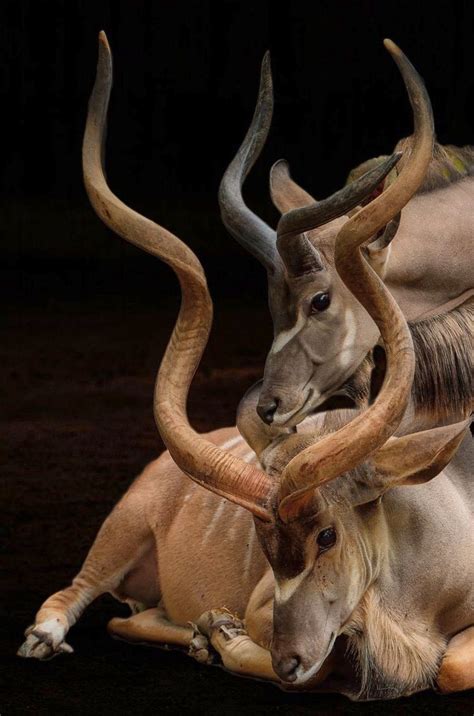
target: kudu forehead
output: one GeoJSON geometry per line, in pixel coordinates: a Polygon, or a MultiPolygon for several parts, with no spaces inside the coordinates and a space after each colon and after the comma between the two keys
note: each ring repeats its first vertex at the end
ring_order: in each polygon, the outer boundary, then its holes
{"type": "MultiPolygon", "coordinates": [[[[352,543],[367,538],[366,521],[370,524],[369,515],[378,504],[377,499],[381,493],[380,481],[371,458],[354,467],[351,471],[342,473],[333,480],[315,489],[307,510],[300,517],[289,522],[282,522],[278,516],[278,508],[276,502],[273,509],[275,520],[268,523],[256,520],[256,527],[261,545],[277,578],[290,579],[301,573],[307,566],[308,560],[315,556],[312,540],[319,531],[331,525],[337,525],[339,536],[352,543]]],[[[303,439],[301,444],[302,450],[307,445],[303,439]]],[[[323,439],[325,431],[319,437],[323,439]]]]}
{"type": "Polygon", "coordinates": [[[306,566],[306,560],[307,554],[306,547],[309,535],[315,530],[315,521],[311,519],[303,522],[296,521],[289,524],[284,524],[277,520],[270,524],[260,522],[256,525],[260,543],[276,577],[280,579],[290,579],[303,572],[306,566]]]}
{"type": "MultiPolygon", "coordinates": [[[[313,289],[325,288],[328,281],[328,273],[334,273],[334,248],[337,235],[341,228],[348,220],[348,216],[343,216],[332,221],[322,227],[311,231],[305,232],[305,236],[319,254],[320,264],[315,271],[305,273],[300,276],[291,275],[285,268],[283,263],[282,270],[269,275],[269,299],[273,320],[277,321],[281,320],[284,324],[289,320],[296,320],[296,310],[298,306],[298,301],[313,289]]],[[[298,252],[299,243],[295,239],[293,251],[298,252]]]]}
{"type": "Polygon", "coordinates": [[[331,282],[331,274],[334,270],[333,265],[334,246],[325,245],[321,253],[322,265],[319,270],[299,276],[288,276],[283,270],[268,277],[268,291],[269,305],[275,332],[287,330],[293,327],[299,318],[301,305],[305,298],[314,294],[321,290],[327,290],[331,282]]]}

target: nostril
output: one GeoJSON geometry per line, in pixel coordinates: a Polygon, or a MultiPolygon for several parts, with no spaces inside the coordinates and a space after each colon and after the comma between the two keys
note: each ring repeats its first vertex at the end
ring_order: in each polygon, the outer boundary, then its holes
{"type": "Polygon", "coordinates": [[[294,655],[279,661],[275,669],[282,680],[289,682],[292,682],[296,680],[297,676],[296,672],[301,662],[299,656],[294,655]]]}
{"type": "Polygon", "coordinates": [[[262,421],[269,425],[273,422],[274,415],[277,409],[279,403],[279,399],[273,399],[272,401],[264,404],[259,404],[257,407],[257,412],[262,421]]]}

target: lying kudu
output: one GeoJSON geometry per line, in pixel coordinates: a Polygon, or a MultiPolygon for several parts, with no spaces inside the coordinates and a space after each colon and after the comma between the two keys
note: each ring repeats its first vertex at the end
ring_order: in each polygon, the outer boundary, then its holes
{"type": "MultiPolygon", "coordinates": [[[[244,454],[248,449],[232,428],[199,436],[189,424],[186,411],[188,389],[206,344],[212,320],[212,306],[203,270],[196,256],[175,236],[127,207],[108,189],[102,164],[106,115],[112,80],[111,56],[105,35],[101,34],[97,77],[90,103],[83,150],[85,184],[92,204],[104,223],[124,238],[165,261],[178,276],[182,294],[181,309],[157,377],[154,406],[158,428],[169,450],[146,468],[105,521],[81,570],[70,586],[49,598],[42,606],[19,654],[40,659],[72,650],[65,640],[68,631],[91,601],[106,591],[142,610],[127,619],[112,619],[111,634],[133,641],[182,647],[207,662],[215,649],[227,669],[246,675],[271,680],[296,688],[337,690],[356,698],[387,698],[408,694],[435,684],[446,692],[474,686],[474,538],[472,510],[474,491],[466,466],[467,437],[455,455],[466,431],[466,422],[397,438],[391,437],[405,410],[415,366],[411,336],[398,306],[360,254],[359,247],[397,212],[418,183],[419,147],[409,157],[393,186],[344,224],[335,242],[335,263],[342,280],[364,305],[383,336],[387,358],[386,377],[373,405],[349,422],[293,456],[295,435],[283,440],[275,456],[276,469],[264,472],[244,454]]],[[[394,57],[402,66],[406,61],[394,47],[394,57]]]]}
{"type": "MultiPolygon", "coordinates": [[[[253,121],[239,151],[224,175],[219,194],[222,217],[230,233],[267,268],[269,304],[274,326],[274,340],[266,362],[264,379],[257,408],[262,421],[282,427],[293,427],[316,409],[323,410],[348,398],[366,399],[368,388],[365,358],[380,336],[376,325],[338,276],[335,265],[335,243],[337,235],[357,206],[366,203],[381,190],[388,191],[399,169],[394,167],[384,182],[385,162],[371,161],[354,173],[354,181],[326,200],[317,202],[291,179],[286,162],[276,162],[271,173],[271,195],[282,215],[276,233],[245,205],[240,189],[264,144],[270,127],[273,104],[271,75],[268,63],[263,63],[258,103],[253,121]]],[[[364,248],[367,260],[384,281],[409,321],[417,360],[412,397],[404,427],[409,430],[462,419],[471,413],[473,392],[474,268],[474,177],[474,148],[444,148],[435,143],[430,101],[415,70],[407,66],[401,70],[415,116],[415,137],[398,144],[406,153],[418,153],[420,186],[415,196],[405,198],[399,214],[392,216],[386,226],[369,238],[364,248]]],[[[386,41],[386,48],[393,54],[393,43],[386,41]]]]}

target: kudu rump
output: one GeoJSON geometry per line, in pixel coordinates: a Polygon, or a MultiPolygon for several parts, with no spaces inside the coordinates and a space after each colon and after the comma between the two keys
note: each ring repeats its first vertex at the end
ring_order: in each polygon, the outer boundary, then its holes
{"type": "Polygon", "coordinates": [[[367,240],[364,249],[367,260],[385,282],[410,324],[417,361],[412,396],[404,426],[409,430],[462,419],[472,411],[474,356],[472,337],[474,326],[474,148],[443,147],[435,142],[432,115],[428,96],[419,90],[420,79],[415,72],[404,76],[415,119],[415,136],[398,144],[406,156],[389,172],[385,156],[365,163],[351,173],[354,180],[330,198],[317,202],[291,179],[286,162],[281,160],[272,167],[270,182],[272,200],[283,215],[275,232],[247,207],[242,196],[242,185],[260,153],[269,132],[273,108],[272,80],[269,65],[264,63],[256,110],[248,133],[223,178],[219,196],[222,218],[230,233],[267,268],[269,304],[274,326],[274,341],[266,361],[265,374],[256,409],[263,421],[276,427],[294,427],[312,412],[353,400],[360,406],[366,400],[368,391],[366,356],[380,338],[377,326],[341,280],[335,268],[335,239],[358,205],[364,205],[380,192],[389,192],[397,174],[411,152],[416,152],[420,180],[416,194],[401,204],[401,210],[367,240]]]}
{"type": "MultiPolygon", "coordinates": [[[[112,61],[106,38],[101,33],[97,76],[89,107],[83,152],[85,184],[92,204],[102,220],[124,238],[165,261],[178,276],[182,295],[181,309],[157,377],[154,404],[157,426],[169,450],[146,468],[105,521],[79,574],[68,588],[51,596],[41,607],[19,654],[43,659],[72,649],[64,639],[89,602],[107,591],[130,604],[135,612],[129,619],[112,619],[110,632],[131,641],[165,644],[185,649],[203,662],[219,657],[226,669],[297,688],[335,690],[356,698],[392,698],[435,685],[445,692],[474,687],[474,536],[472,514],[474,487],[467,470],[470,446],[466,422],[393,438],[409,397],[414,368],[413,344],[405,319],[389,292],[362,256],[359,247],[396,216],[423,179],[418,154],[427,150],[423,143],[406,156],[401,172],[389,189],[343,224],[335,242],[335,266],[343,282],[364,306],[382,335],[387,357],[386,379],[370,407],[336,429],[326,428],[315,442],[292,457],[292,435],[279,440],[274,452],[277,467],[264,472],[234,428],[198,435],[189,424],[186,409],[188,389],[208,339],[212,318],[212,305],[201,264],[188,247],[172,234],[127,207],[108,188],[102,163],[106,116],[112,80],[112,61]]],[[[403,54],[390,42],[389,50],[406,78],[415,72],[403,54]]]]}

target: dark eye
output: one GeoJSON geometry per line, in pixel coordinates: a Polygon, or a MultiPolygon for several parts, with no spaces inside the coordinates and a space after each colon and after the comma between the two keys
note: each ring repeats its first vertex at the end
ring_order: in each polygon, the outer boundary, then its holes
{"type": "Polygon", "coordinates": [[[325,292],[318,292],[311,300],[311,313],[321,312],[325,310],[329,307],[330,303],[330,298],[329,293],[325,292]]]}
{"type": "Polygon", "coordinates": [[[318,534],[317,541],[318,544],[321,548],[323,550],[329,549],[331,547],[335,544],[337,537],[335,529],[331,527],[332,528],[327,528],[323,530],[318,534]]]}

